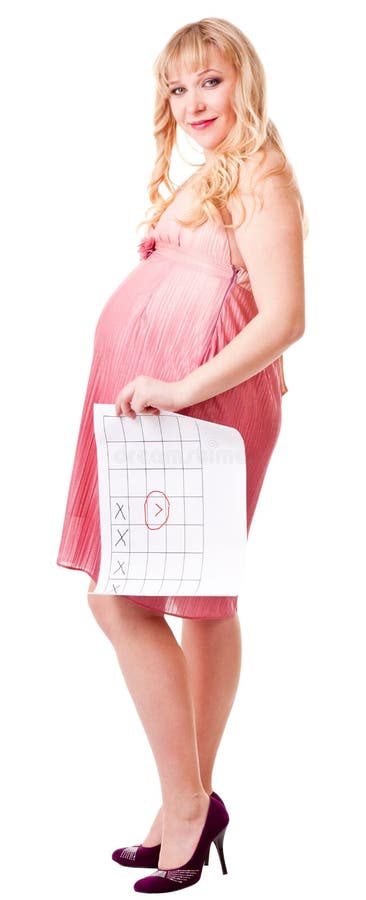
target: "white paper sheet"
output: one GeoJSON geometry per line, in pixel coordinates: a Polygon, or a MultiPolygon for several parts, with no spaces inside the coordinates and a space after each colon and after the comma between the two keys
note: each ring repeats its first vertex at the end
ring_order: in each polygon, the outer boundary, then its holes
{"type": "Polygon", "coordinates": [[[238,595],[243,586],[247,534],[246,519],[246,466],[244,441],[239,431],[234,428],[164,410],[158,415],[138,414],[135,419],[125,416],[116,416],[113,404],[94,404],[94,430],[97,449],[101,539],[101,563],[95,594],[165,595],[198,595],[229,596],[238,595]]]}

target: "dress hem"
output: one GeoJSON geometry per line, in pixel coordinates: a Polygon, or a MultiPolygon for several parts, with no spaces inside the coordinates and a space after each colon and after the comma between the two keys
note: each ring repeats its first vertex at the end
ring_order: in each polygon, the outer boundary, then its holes
{"type": "MultiPolygon", "coordinates": [[[[188,619],[193,621],[197,620],[204,621],[208,621],[232,618],[237,614],[237,608],[230,615],[224,616],[194,616],[184,615],[181,613],[176,613],[169,611],[165,611],[153,610],[147,603],[143,603],[139,596],[137,599],[135,595],[118,595],[124,597],[137,605],[162,615],[170,615],[176,618],[188,619]]],[[[61,567],[78,571],[84,571],[96,584],[97,581],[91,572],[84,567],[57,559],[56,564],[61,567]]],[[[102,595],[96,594],[96,596],[115,596],[113,595],[102,595]]]]}

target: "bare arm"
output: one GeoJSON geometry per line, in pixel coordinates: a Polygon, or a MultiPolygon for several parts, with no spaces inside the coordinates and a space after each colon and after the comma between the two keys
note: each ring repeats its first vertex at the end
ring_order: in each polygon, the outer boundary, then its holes
{"type": "MultiPolygon", "coordinates": [[[[186,406],[208,399],[235,386],[256,374],[280,356],[288,347],[303,335],[305,327],[305,305],[302,222],[297,190],[293,185],[288,188],[289,170],[279,176],[270,176],[259,183],[258,188],[264,199],[262,210],[245,192],[245,185],[240,186],[248,216],[244,223],[234,231],[236,242],[247,267],[258,313],[216,356],[187,375],[180,383],[183,401],[186,406]]],[[[237,200],[231,198],[228,208],[237,222],[237,200]]],[[[271,154],[264,165],[271,169],[278,159],[271,154]]]]}

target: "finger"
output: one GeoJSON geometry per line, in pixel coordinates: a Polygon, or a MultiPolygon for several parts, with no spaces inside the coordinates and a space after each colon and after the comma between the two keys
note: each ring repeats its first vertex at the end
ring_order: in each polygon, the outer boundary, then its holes
{"type": "Polygon", "coordinates": [[[116,414],[119,416],[124,414],[124,402],[123,391],[120,391],[117,396],[116,400],[115,401],[115,406],[116,414]]]}
{"type": "Polygon", "coordinates": [[[134,419],[136,418],[136,413],[132,406],[132,400],[127,400],[124,407],[125,411],[125,416],[126,414],[129,418],[134,419]]]}
{"type": "Polygon", "coordinates": [[[135,418],[135,413],[131,406],[133,393],[126,394],[124,389],[118,396],[116,403],[116,410],[118,410],[117,414],[127,416],[131,418],[135,418]]]}

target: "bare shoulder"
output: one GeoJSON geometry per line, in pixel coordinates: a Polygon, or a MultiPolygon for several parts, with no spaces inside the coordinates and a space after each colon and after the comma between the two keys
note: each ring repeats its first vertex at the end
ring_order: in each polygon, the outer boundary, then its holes
{"type": "Polygon", "coordinates": [[[240,170],[239,183],[241,191],[248,192],[257,185],[266,183],[272,187],[277,186],[286,187],[290,182],[295,181],[293,170],[288,160],[284,158],[279,150],[273,144],[267,143],[248,159],[242,162],[240,170]]]}
{"type": "MultiPolygon", "coordinates": [[[[265,144],[265,154],[261,148],[252,157],[241,164],[238,188],[238,193],[243,202],[249,219],[257,211],[275,206],[292,207],[298,212],[302,212],[302,200],[295,174],[289,161],[283,157],[279,150],[273,144],[265,144]]],[[[228,209],[234,221],[241,217],[241,204],[237,196],[231,196],[227,204],[228,209]]]]}

